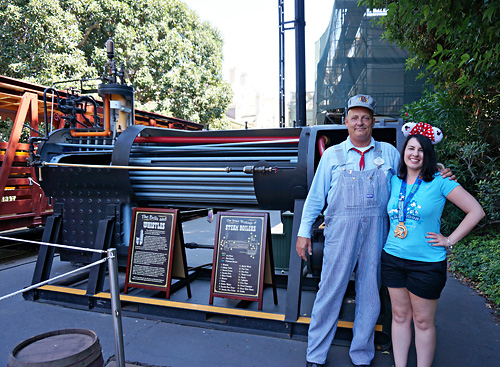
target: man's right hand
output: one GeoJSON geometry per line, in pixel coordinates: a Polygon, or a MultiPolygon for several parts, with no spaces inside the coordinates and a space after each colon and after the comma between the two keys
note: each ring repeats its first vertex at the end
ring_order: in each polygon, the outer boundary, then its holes
{"type": "Polygon", "coordinates": [[[308,251],[309,255],[312,255],[312,244],[310,238],[302,237],[298,236],[297,239],[296,246],[296,250],[299,256],[304,260],[306,260],[306,250],[308,251]]]}

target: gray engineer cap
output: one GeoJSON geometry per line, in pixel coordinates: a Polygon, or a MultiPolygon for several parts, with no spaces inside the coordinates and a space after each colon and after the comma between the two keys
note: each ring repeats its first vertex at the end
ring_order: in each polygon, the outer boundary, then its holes
{"type": "Polygon", "coordinates": [[[354,107],[364,107],[369,109],[373,112],[376,105],[376,104],[375,100],[369,95],[359,94],[352,97],[348,100],[347,110],[354,107]]]}

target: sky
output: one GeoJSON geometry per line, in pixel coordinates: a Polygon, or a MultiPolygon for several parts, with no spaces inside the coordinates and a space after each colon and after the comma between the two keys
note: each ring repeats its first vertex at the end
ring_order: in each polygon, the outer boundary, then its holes
{"type": "MultiPolygon", "coordinates": [[[[266,96],[279,96],[279,27],[278,0],[182,0],[188,7],[197,12],[201,20],[207,21],[220,31],[224,41],[223,56],[224,54],[223,73],[224,79],[229,80],[229,69],[236,67],[239,73],[247,73],[247,83],[262,94],[266,96]]],[[[306,91],[314,91],[314,64],[315,42],[319,39],[328,26],[333,6],[335,0],[304,0],[306,25],[305,30],[306,56],[306,91]]],[[[286,30],[285,35],[285,82],[286,96],[288,100],[291,91],[295,91],[295,35],[293,30],[286,30]]],[[[293,21],[295,14],[295,0],[284,0],[284,21],[293,21]]]]}

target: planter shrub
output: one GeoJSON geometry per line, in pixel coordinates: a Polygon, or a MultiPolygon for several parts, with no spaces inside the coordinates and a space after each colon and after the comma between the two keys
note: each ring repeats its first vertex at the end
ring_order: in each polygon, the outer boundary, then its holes
{"type": "Polygon", "coordinates": [[[450,266],[450,270],[458,275],[460,275],[471,281],[475,286],[493,305],[497,310],[500,305],[500,234],[491,232],[488,233],[471,235],[460,242],[453,248],[453,252],[449,259],[450,266]]]}

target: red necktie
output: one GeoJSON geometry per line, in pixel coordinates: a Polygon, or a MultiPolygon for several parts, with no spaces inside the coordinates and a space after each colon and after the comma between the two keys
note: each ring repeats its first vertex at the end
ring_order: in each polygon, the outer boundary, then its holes
{"type": "Polygon", "coordinates": [[[364,171],[365,165],[364,155],[374,147],[372,146],[363,152],[355,148],[352,148],[352,150],[353,150],[361,155],[359,166],[361,172],[363,169],[364,171]]]}

